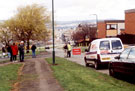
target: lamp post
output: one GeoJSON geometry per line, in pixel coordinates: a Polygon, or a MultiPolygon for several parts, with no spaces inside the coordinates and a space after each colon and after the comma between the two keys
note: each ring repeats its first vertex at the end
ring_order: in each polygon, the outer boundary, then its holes
{"type": "MultiPolygon", "coordinates": [[[[96,14],[92,14],[90,15],[95,15],[96,17],[96,29],[98,33],[98,15],[96,14]]],[[[96,36],[98,36],[97,33],[96,36]]]]}
{"type": "Polygon", "coordinates": [[[55,47],[54,34],[55,29],[54,28],[54,0],[52,0],[52,32],[53,44],[53,49],[52,54],[53,58],[52,62],[53,60],[53,64],[55,64],[55,47]]]}

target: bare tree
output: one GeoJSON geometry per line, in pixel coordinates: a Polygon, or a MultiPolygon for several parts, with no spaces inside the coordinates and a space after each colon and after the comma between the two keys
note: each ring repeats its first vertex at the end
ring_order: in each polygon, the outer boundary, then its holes
{"type": "Polygon", "coordinates": [[[90,40],[94,38],[96,38],[97,28],[92,24],[79,24],[76,30],[77,31],[72,34],[72,39],[76,41],[82,39],[84,41],[87,39],[85,38],[89,38],[89,40],[90,40]]]}

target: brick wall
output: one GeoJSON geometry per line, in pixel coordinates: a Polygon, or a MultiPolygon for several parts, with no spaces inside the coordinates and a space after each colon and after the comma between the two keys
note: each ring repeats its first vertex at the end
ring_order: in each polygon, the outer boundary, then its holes
{"type": "Polygon", "coordinates": [[[105,22],[98,22],[98,35],[97,33],[98,38],[105,38],[106,36],[106,26],[105,22]]]}
{"type": "Polygon", "coordinates": [[[135,35],[135,11],[133,12],[126,12],[125,15],[125,33],[127,34],[131,34],[135,35]]]}

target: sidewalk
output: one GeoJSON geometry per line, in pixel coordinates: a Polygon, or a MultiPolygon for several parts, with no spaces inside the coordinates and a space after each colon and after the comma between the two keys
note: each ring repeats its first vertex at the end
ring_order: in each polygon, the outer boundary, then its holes
{"type": "MultiPolygon", "coordinates": [[[[68,58],[64,57],[64,50],[62,49],[57,49],[56,47],[55,51],[55,55],[59,57],[65,58],[78,64],[85,66],[84,57],[84,53],[81,53],[81,55],[71,55],[71,58],[68,58]]],[[[51,53],[52,53],[52,49],[51,49],[49,50],[47,51],[51,53]]],[[[71,52],[71,54],[72,54],[72,53],[71,52]]]]}
{"type": "Polygon", "coordinates": [[[20,91],[64,91],[63,89],[58,82],[53,76],[52,71],[49,66],[47,62],[46,63],[45,58],[50,57],[51,57],[51,54],[46,52],[42,53],[35,58],[32,58],[26,59],[24,63],[25,63],[25,64],[21,72],[20,79],[19,79],[20,81],[19,86],[16,87],[16,89],[18,89],[20,91]]]}

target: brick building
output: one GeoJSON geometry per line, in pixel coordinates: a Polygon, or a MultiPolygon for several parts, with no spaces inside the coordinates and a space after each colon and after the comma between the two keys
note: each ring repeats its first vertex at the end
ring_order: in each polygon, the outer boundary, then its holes
{"type": "Polygon", "coordinates": [[[135,35],[135,9],[130,9],[132,10],[126,10],[125,13],[125,29],[124,33],[126,34],[130,34],[135,35]]]}
{"type": "Polygon", "coordinates": [[[100,21],[98,22],[98,26],[97,37],[100,38],[113,37],[117,37],[115,36],[120,35],[121,31],[121,30],[125,29],[125,21],[123,20],[103,20],[105,21],[100,21]]]}
{"type": "Polygon", "coordinates": [[[123,43],[130,44],[135,44],[135,9],[131,9],[129,10],[125,10],[125,30],[121,31],[121,36],[119,36],[123,42],[123,43]]]}

